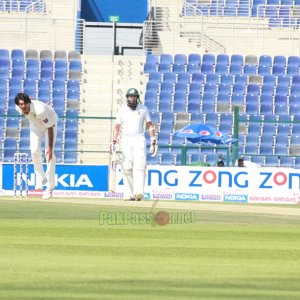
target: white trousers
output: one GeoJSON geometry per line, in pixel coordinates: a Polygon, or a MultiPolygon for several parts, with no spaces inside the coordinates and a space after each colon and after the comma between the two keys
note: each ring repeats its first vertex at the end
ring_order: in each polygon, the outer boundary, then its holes
{"type": "Polygon", "coordinates": [[[51,190],[55,188],[55,174],[56,158],[54,152],[55,143],[56,139],[57,131],[57,126],[53,127],[54,140],[53,141],[53,155],[51,161],[47,163],[47,169],[45,174],[43,167],[42,148],[42,143],[45,139],[45,152],[48,147],[49,142],[48,133],[48,129],[42,130],[38,127],[31,123],[30,128],[30,147],[32,159],[34,166],[34,170],[36,177],[36,182],[41,183],[46,176],[47,180],[47,188],[51,190]]]}
{"type": "Polygon", "coordinates": [[[123,158],[122,167],[124,175],[124,185],[125,189],[124,198],[128,199],[138,194],[144,194],[145,171],[146,169],[146,141],[144,136],[123,136],[121,144],[122,148],[123,158]]]}

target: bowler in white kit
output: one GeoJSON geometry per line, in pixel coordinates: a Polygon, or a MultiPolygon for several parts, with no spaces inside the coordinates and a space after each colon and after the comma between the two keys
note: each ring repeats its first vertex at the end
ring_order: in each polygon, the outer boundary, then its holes
{"type": "Polygon", "coordinates": [[[22,114],[29,120],[30,128],[30,147],[32,159],[34,166],[34,171],[36,175],[36,183],[35,190],[42,190],[45,184],[47,187],[43,195],[43,199],[48,199],[52,196],[52,192],[55,187],[55,174],[56,158],[54,152],[55,142],[56,140],[58,116],[52,107],[38,100],[31,100],[27,94],[23,93],[18,93],[15,98],[15,102],[17,111],[22,114]],[[42,142],[45,138],[45,154],[47,165],[47,169],[45,174],[43,167],[42,152],[42,142]]]}
{"type": "Polygon", "coordinates": [[[113,139],[111,143],[111,154],[115,149],[119,133],[122,126],[122,132],[121,147],[123,156],[122,159],[122,167],[124,175],[124,185],[125,189],[124,198],[126,200],[134,200],[139,201],[143,199],[144,195],[144,187],[146,167],[146,141],[144,133],[144,125],[148,129],[151,141],[150,154],[155,157],[157,150],[157,144],[155,134],[155,130],[151,120],[148,108],[139,102],[139,94],[137,90],[132,88],[126,92],[127,103],[119,109],[115,122],[113,133],[113,139]]]}

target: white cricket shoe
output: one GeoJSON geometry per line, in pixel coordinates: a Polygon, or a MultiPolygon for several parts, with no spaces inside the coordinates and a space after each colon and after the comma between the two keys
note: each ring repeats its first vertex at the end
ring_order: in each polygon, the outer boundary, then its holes
{"type": "Polygon", "coordinates": [[[51,198],[52,196],[52,194],[53,190],[51,189],[46,189],[42,197],[43,200],[47,200],[51,198]]]}
{"type": "Polygon", "coordinates": [[[135,197],[135,201],[140,201],[145,197],[141,194],[136,194],[135,197]]]}
{"type": "Polygon", "coordinates": [[[46,176],[41,182],[37,182],[37,184],[35,186],[35,190],[43,190],[43,186],[46,185],[47,181],[47,180],[46,176]]]}

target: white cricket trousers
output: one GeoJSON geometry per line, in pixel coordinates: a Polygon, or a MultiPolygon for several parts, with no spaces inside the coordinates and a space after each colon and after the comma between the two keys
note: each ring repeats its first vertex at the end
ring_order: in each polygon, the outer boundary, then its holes
{"type": "MultiPolygon", "coordinates": [[[[47,163],[46,175],[43,168],[42,147],[42,143],[45,139],[45,152],[48,147],[49,142],[48,135],[48,129],[42,130],[38,127],[31,123],[30,128],[30,147],[32,159],[34,166],[34,171],[36,175],[36,182],[42,182],[45,177],[47,178],[47,188],[51,190],[55,188],[55,174],[56,158],[54,152],[51,161],[47,163]]],[[[54,137],[53,146],[54,150],[56,140],[57,130],[57,124],[53,129],[54,137]]]]}
{"type": "Polygon", "coordinates": [[[146,140],[143,135],[135,136],[124,136],[123,134],[122,141],[123,162],[124,182],[124,187],[125,189],[124,198],[130,198],[137,194],[144,194],[144,186],[146,166],[146,140]]]}

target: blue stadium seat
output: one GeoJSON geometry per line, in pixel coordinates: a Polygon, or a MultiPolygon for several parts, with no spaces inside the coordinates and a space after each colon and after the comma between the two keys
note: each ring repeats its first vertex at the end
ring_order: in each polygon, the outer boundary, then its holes
{"type": "Polygon", "coordinates": [[[144,65],[144,73],[148,74],[147,73],[155,72],[157,71],[157,67],[156,64],[152,63],[150,63],[146,62],[144,65]]]}
{"type": "Polygon", "coordinates": [[[186,112],[187,107],[186,104],[187,103],[181,102],[174,102],[174,104],[173,111],[176,112],[186,112]]]}
{"type": "Polygon", "coordinates": [[[24,51],[21,49],[13,49],[11,53],[11,59],[14,60],[19,60],[24,61],[24,51]]]}
{"type": "Polygon", "coordinates": [[[50,103],[51,99],[51,96],[50,91],[44,90],[38,90],[38,100],[39,100],[45,103],[50,103]]]}
{"type": "Polygon", "coordinates": [[[172,84],[176,82],[176,74],[169,72],[167,72],[163,74],[163,83],[172,83],[172,84]]]}
{"type": "Polygon", "coordinates": [[[234,80],[233,75],[234,74],[222,74],[220,79],[220,83],[223,84],[228,84],[232,85],[234,80]]]}
{"type": "Polygon", "coordinates": [[[173,89],[174,89],[173,83],[169,82],[165,82],[165,81],[161,83],[161,87],[160,88],[162,94],[164,92],[169,94],[173,93],[173,89]]]}
{"type": "Polygon", "coordinates": [[[266,156],[266,165],[264,166],[271,167],[278,167],[279,165],[279,161],[277,156],[266,156]]]}
{"type": "Polygon", "coordinates": [[[38,89],[41,90],[48,91],[49,94],[51,89],[51,84],[50,80],[44,79],[40,79],[38,82],[38,89]]]}
{"type": "Polygon", "coordinates": [[[189,84],[190,82],[190,74],[188,73],[182,73],[178,74],[178,79],[177,83],[189,84]]]}
{"type": "Polygon", "coordinates": [[[293,95],[295,95],[300,96],[300,85],[296,84],[293,84],[291,88],[290,94],[293,95]]]}
{"type": "Polygon", "coordinates": [[[147,153],[147,166],[148,164],[151,165],[155,165],[159,164],[159,156],[157,155],[154,157],[152,157],[150,153],[147,153]]]}
{"type": "MultiPolygon", "coordinates": [[[[148,81],[146,86],[146,90],[147,92],[151,92],[158,93],[159,91],[159,83],[157,82],[152,81],[148,81]]],[[[64,85],[64,81],[59,81],[62,82],[64,85]]]]}
{"type": "Polygon", "coordinates": [[[175,93],[178,92],[185,93],[186,95],[187,91],[187,84],[185,83],[177,82],[175,86],[175,93]]]}
{"type": "Polygon", "coordinates": [[[219,84],[220,78],[218,74],[213,73],[211,74],[207,74],[206,77],[206,83],[217,84],[215,85],[219,84]]]}
{"type": "Polygon", "coordinates": [[[211,93],[216,94],[217,90],[217,85],[213,83],[205,83],[204,88],[204,93],[211,93]]]}
{"type": "Polygon", "coordinates": [[[149,81],[154,81],[159,83],[160,81],[161,83],[162,75],[162,74],[158,72],[150,72],[149,75],[149,81]]]}
{"type": "Polygon", "coordinates": [[[14,138],[6,138],[4,141],[4,151],[3,160],[6,162],[12,162],[14,158],[14,154],[17,150],[17,140],[14,138]]]}
{"type": "Polygon", "coordinates": [[[158,111],[163,112],[170,112],[171,110],[171,102],[168,102],[160,101],[158,105],[158,111]]]}
{"type": "MultiPolygon", "coordinates": [[[[80,82],[77,80],[68,80],[67,83],[67,90],[78,90],[79,92],[80,88],[80,82]]],[[[53,83],[53,89],[56,88],[56,83],[58,87],[58,85],[60,85],[62,86],[57,89],[64,89],[62,88],[64,84],[64,82],[62,81],[58,81],[54,80],[53,83]]]]}
{"type": "Polygon", "coordinates": [[[174,59],[174,64],[183,65],[187,64],[187,58],[185,54],[175,54],[174,59]]]}
{"type": "Polygon", "coordinates": [[[242,55],[238,54],[235,54],[231,56],[231,63],[229,64],[233,65],[237,65],[241,66],[244,65],[244,57],[242,55]]]}
{"type": "Polygon", "coordinates": [[[271,74],[271,70],[270,66],[264,65],[259,65],[258,68],[258,74],[263,75],[267,75],[271,74]]]}
{"type": "Polygon", "coordinates": [[[164,63],[160,63],[158,66],[158,70],[159,72],[164,73],[171,72],[171,65],[169,64],[164,63]]]}
{"type": "Polygon", "coordinates": [[[41,61],[41,70],[48,70],[52,72],[53,72],[53,61],[51,60],[45,59],[41,61]]]}
{"type": "Polygon", "coordinates": [[[160,64],[173,64],[173,56],[170,54],[161,54],[160,59],[160,64]]]}
{"type": "Polygon", "coordinates": [[[215,109],[215,104],[211,102],[203,102],[202,107],[202,112],[205,113],[214,113],[216,108],[215,109]]]}
{"type": "Polygon", "coordinates": [[[177,74],[185,73],[185,65],[175,64],[173,64],[173,72],[177,74]]]}
{"type": "Polygon", "coordinates": [[[272,74],[268,75],[264,75],[263,78],[263,82],[264,84],[268,83],[269,85],[269,83],[273,85],[274,87],[276,84],[276,76],[272,74]]]}
{"type": "MultiPolygon", "coordinates": [[[[74,70],[82,72],[82,65],[81,61],[71,61],[69,64],[69,70],[74,70]]],[[[58,61],[56,61],[55,66],[56,69],[57,67],[57,65],[58,61]]]]}
{"type": "Polygon", "coordinates": [[[200,113],[200,103],[188,102],[187,111],[190,113],[200,113]]]}
{"type": "Polygon", "coordinates": [[[9,79],[9,88],[11,89],[15,89],[21,91],[22,89],[22,83],[21,79],[16,78],[13,78],[9,79]]]}
{"type": "Polygon", "coordinates": [[[202,99],[201,95],[200,95],[199,91],[195,90],[196,91],[190,91],[189,95],[188,96],[188,103],[195,103],[200,104],[200,103],[202,99]]]}
{"type": "Polygon", "coordinates": [[[232,85],[228,84],[221,83],[218,87],[218,93],[221,93],[230,95],[231,93],[231,86],[232,85]]]}
{"type": "Polygon", "coordinates": [[[244,67],[244,74],[251,75],[253,75],[257,73],[256,66],[254,65],[246,64],[244,67]]]}
{"type": "Polygon", "coordinates": [[[296,104],[294,105],[290,105],[290,109],[289,113],[292,115],[296,115],[296,116],[300,114],[300,105],[296,104]]]}
{"type": "Polygon", "coordinates": [[[182,91],[177,91],[176,93],[175,91],[174,98],[174,104],[178,103],[182,103],[186,104],[186,93],[182,91]]]}
{"type": "Polygon", "coordinates": [[[72,142],[73,143],[68,143],[67,149],[65,149],[63,161],[65,163],[76,163],[77,161],[77,152],[75,152],[77,149],[77,144],[76,144],[72,142]],[[68,148],[72,147],[72,149],[76,147],[76,150],[72,150],[68,148]]]}
{"type": "Polygon", "coordinates": [[[59,99],[63,101],[64,101],[65,97],[65,91],[63,90],[53,90],[52,93],[52,98],[59,99]]]}
{"type": "Polygon", "coordinates": [[[12,69],[12,77],[14,78],[23,79],[24,77],[24,70],[20,69],[12,69]]]}
{"type": "Polygon", "coordinates": [[[239,75],[235,75],[235,78],[234,83],[237,84],[243,84],[245,86],[247,83],[247,75],[243,74],[237,74],[239,75]]]}
{"type": "Polygon", "coordinates": [[[159,57],[157,55],[153,54],[147,54],[146,59],[146,63],[158,64],[159,60],[159,57]]]}
{"type": "Polygon", "coordinates": [[[214,71],[214,66],[209,64],[204,64],[206,63],[202,64],[200,69],[202,73],[207,74],[213,73],[214,71]]]}
{"type": "Polygon", "coordinates": [[[235,83],[233,86],[232,92],[235,93],[244,94],[245,92],[245,85],[242,83],[235,83]]]}
{"type": "Polygon", "coordinates": [[[283,167],[294,167],[294,158],[289,156],[282,156],[280,159],[280,166],[283,167]]]}
{"type": "Polygon", "coordinates": [[[300,105],[300,94],[291,94],[288,98],[289,105],[300,105]]]}
{"type": "Polygon", "coordinates": [[[158,134],[158,143],[161,145],[169,145],[170,143],[170,134],[169,132],[161,131],[158,134]]]}
{"type": "Polygon", "coordinates": [[[201,63],[201,58],[200,54],[189,54],[188,59],[188,64],[200,65],[201,63]]]}
{"type": "Polygon", "coordinates": [[[12,69],[16,69],[21,70],[24,72],[25,66],[24,60],[16,59],[14,60],[12,60],[12,69]]]}
{"type": "Polygon", "coordinates": [[[156,123],[160,123],[160,116],[158,112],[154,111],[150,111],[150,115],[152,122],[158,124],[156,123]]]}
{"type": "Polygon", "coordinates": [[[259,65],[264,65],[270,67],[272,66],[272,57],[269,55],[261,55],[259,58],[259,65]]]}
{"type": "Polygon", "coordinates": [[[276,94],[274,100],[274,104],[277,105],[283,105],[287,106],[287,95],[283,94],[276,94]]]}
{"type": "Polygon", "coordinates": [[[204,84],[205,80],[204,74],[198,73],[193,73],[192,76],[192,83],[196,82],[199,83],[204,84]]]}
{"type": "Polygon", "coordinates": [[[273,75],[278,75],[276,76],[283,75],[285,74],[285,67],[283,66],[277,65],[273,65],[272,72],[273,75]]]}
{"type": "Polygon", "coordinates": [[[291,65],[298,67],[299,69],[300,65],[300,57],[298,56],[290,56],[289,55],[288,60],[287,62],[288,66],[293,66],[291,65]]]}
{"type": "Polygon", "coordinates": [[[260,85],[259,85],[255,83],[250,83],[249,85],[248,83],[247,90],[248,95],[249,93],[259,95],[260,93],[260,85]]]}
{"type": "Polygon", "coordinates": [[[147,103],[146,105],[150,103],[156,103],[157,101],[157,93],[152,91],[150,92],[151,91],[146,91],[145,96],[145,103],[147,103]]]}
{"type": "MultiPolygon", "coordinates": [[[[65,81],[63,80],[54,79],[52,83],[52,89],[55,90],[65,90],[65,81]]],[[[79,92],[79,81],[75,80],[69,80],[68,83],[68,90],[75,90],[79,92]]]]}
{"type": "Polygon", "coordinates": [[[295,75],[299,75],[299,67],[297,66],[292,65],[288,65],[287,68],[287,75],[291,76],[295,75]]]}
{"type": "Polygon", "coordinates": [[[190,94],[192,92],[200,94],[202,93],[202,84],[197,82],[193,82],[190,84],[190,88],[189,90],[190,94]]]}
{"type": "Polygon", "coordinates": [[[77,90],[68,90],[67,93],[67,99],[78,100],[79,102],[80,98],[80,92],[77,90]]]}
{"type": "Polygon", "coordinates": [[[274,93],[274,86],[272,85],[264,84],[262,87],[261,95],[274,95],[275,91],[274,93]]]}
{"type": "Polygon", "coordinates": [[[196,64],[189,63],[187,66],[187,72],[190,73],[198,73],[200,70],[200,65],[196,64]]]}
{"type": "Polygon", "coordinates": [[[272,142],[273,140],[271,136],[270,139],[266,142],[260,145],[259,150],[259,154],[264,155],[273,155],[273,150],[271,146],[272,144],[272,142]]]}
{"type": "Polygon", "coordinates": [[[215,65],[215,55],[213,54],[208,54],[206,52],[203,56],[202,60],[202,64],[213,65],[215,65]]]}
{"type": "Polygon", "coordinates": [[[286,65],[286,58],[285,56],[277,55],[278,56],[274,56],[273,63],[274,66],[278,66],[285,67],[286,65]]]}
{"type": "Polygon", "coordinates": [[[217,64],[216,67],[215,73],[216,71],[216,73],[221,75],[224,74],[228,74],[229,70],[228,66],[227,65],[217,64]]]}
{"type": "Polygon", "coordinates": [[[55,70],[54,79],[61,80],[62,80],[66,81],[67,79],[67,71],[62,69],[57,69],[55,70]]]}
{"type": "Polygon", "coordinates": [[[245,101],[245,98],[243,93],[239,93],[233,92],[232,96],[231,101],[233,105],[243,105],[245,101]]]}
{"type": "MultiPolygon", "coordinates": [[[[251,114],[257,114],[258,112],[258,107],[256,103],[248,103],[247,101],[246,108],[246,113],[251,114]]],[[[247,95],[246,100],[248,96],[249,95],[247,95]]]]}
{"type": "Polygon", "coordinates": [[[251,156],[251,162],[253,162],[261,166],[264,166],[264,157],[262,156],[255,155],[251,156]]]}
{"type": "Polygon", "coordinates": [[[229,66],[230,62],[230,59],[228,55],[226,54],[219,54],[218,56],[217,54],[217,59],[216,63],[219,64],[220,64],[224,65],[229,66]]]}
{"type": "Polygon", "coordinates": [[[7,62],[10,58],[9,55],[9,51],[6,49],[0,49],[0,60],[7,60],[7,62]]]}
{"type": "Polygon", "coordinates": [[[2,79],[6,79],[10,77],[10,63],[9,61],[4,59],[0,59],[0,78],[2,79]]]}
{"type": "Polygon", "coordinates": [[[162,153],[161,156],[161,165],[174,165],[175,161],[174,163],[174,154],[172,153],[162,153]]]}

